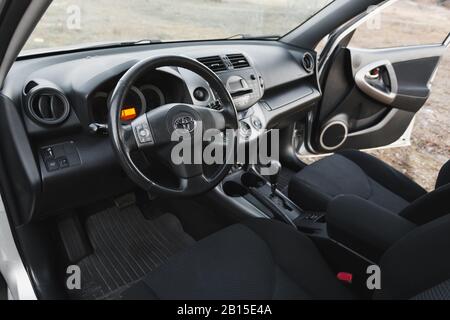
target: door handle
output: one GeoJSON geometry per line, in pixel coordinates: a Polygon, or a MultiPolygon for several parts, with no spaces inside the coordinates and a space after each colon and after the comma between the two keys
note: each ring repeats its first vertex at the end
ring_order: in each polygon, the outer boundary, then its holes
{"type": "Polygon", "coordinates": [[[366,78],[368,79],[375,80],[380,78],[381,69],[382,68],[378,67],[371,70],[366,74],[366,78]]]}
{"type": "Polygon", "coordinates": [[[378,101],[384,104],[391,105],[396,98],[398,90],[398,83],[394,68],[391,63],[387,60],[384,60],[372,63],[363,67],[358,71],[356,73],[355,78],[355,82],[359,89],[369,96],[378,101]],[[370,81],[373,80],[382,79],[381,70],[386,70],[387,74],[389,78],[389,86],[385,85],[385,90],[381,89],[370,81]]]}

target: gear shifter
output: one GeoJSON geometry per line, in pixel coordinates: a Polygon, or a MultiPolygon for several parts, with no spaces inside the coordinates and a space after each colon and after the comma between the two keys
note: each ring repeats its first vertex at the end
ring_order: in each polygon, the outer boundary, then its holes
{"type": "Polygon", "coordinates": [[[267,165],[261,166],[253,167],[258,176],[262,176],[267,179],[270,184],[270,194],[266,183],[263,187],[255,188],[251,188],[252,195],[270,209],[273,215],[279,219],[296,228],[294,221],[299,215],[295,208],[285,196],[280,191],[277,195],[278,184],[280,176],[282,170],[282,166],[280,162],[276,160],[272,160],[267,165]]]}
{"type": "Polygon", "coordinates": [[[271,190],[272,192],[271,197],[275,197],[278,186],[278,183],[280,175],[282,168],[282,166],[280,162],[276,160],[271,160],[267,168],[267,170],[271,170],[272,175],[269,175],[269,181],[271,185],[271,190]]]}

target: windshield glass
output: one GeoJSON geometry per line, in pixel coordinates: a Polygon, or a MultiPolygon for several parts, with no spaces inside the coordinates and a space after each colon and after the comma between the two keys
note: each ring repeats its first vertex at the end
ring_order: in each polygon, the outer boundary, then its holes
{"type": "Polygon", "coordinates": [[[25,46],[24,50],[37,49],[46,50],[70,46],[77,46],[97,43],[122,42],[145,40],[175,41],[188,40],[202,40],[268,36],[282,36],[318,12],[334,0],[126,0],[54,0],[25,46]]]}

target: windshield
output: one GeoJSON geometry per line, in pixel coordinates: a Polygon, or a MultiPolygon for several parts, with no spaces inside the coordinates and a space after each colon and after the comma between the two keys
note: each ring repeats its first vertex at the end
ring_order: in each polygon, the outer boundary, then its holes
{"type": "Polygon", "coordinates": [[[55,0],[51,5],[26,44],[24,50],[39,49],[47,50],[70,46],[78,46],[97,43],[122,42],[145,40],[172,41],[222,39],[251,37],[267,37],[271,38],[284,35],[328,5],[333,0],[126,0],[55,0]]]}

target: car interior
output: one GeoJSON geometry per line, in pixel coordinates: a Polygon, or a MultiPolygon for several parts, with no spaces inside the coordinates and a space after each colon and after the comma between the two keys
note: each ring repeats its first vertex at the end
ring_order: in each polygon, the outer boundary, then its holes
{"type": "MultiPolygon", "coordinates": [[[[383,5],[385,1],[336,1],[280,39],[239,39],[115,45],[27,55],[15,58],[0,88],[0,176],[2,196],[14,240],[37,299],[161,299],[234,299],[262,300],[307,299],[450,299],[450,201],[450,161],[442,168],[434,191],[428,192],[401,172],[360,150],[388,146],[403,138],[415,116],[431,95],[431,82],[449,42],[421,46],[379,49],[363,49],[347,46],[355,23],[366,18],[368,5],[383,5]],[[214,165],[177,165],[170,162],[172,127],[186,127],[200,120],[206,128],[238,130],[238,144],[245,146],[278,129],[280,157],[265,164],[275,169],[272,175],[264,175],[264,165],[237,162],[214,165]],[[374,290],[367,287],[368,267],[375,265],[382,270],[382,289],[374,290]],[[69,290],[66,284],[69,266],[78,266],[82,272],[81,289],[69,290]],[[326,156],[310,165],[299,160],[304,153],[326,156]],[[328,34],[328,41],[320,55],[314,48],[328,34]],[[343,274],[351,275],[351,281],[342,279],[343,274]]],[[[0,37],[12,45],[20,19],[11,13],[18,9],[26,12],[35,1],[8,1],[1,14],[10,21],[0,23],[0,37]]],[[[3,289],[7,285],[10,297],[20,296],[19,286],[5,273],[3,289]]],[[[8,59],[7,49],[1,49],[0,60],[8,59]]]]}

